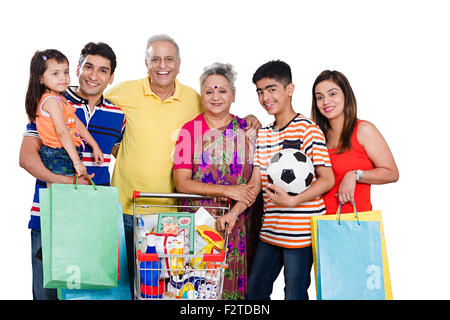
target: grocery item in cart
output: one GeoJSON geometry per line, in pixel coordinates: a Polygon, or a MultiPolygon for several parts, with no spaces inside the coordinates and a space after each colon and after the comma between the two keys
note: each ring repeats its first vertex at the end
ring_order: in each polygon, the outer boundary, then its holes
{"type": "Polygon", "coordinates": [[[170,234],[176,236],[184,229],[184,241],[185,245],[188,250],[185,250],[184,253],[189,254],[187,253],[194,254],[194,234],[195,230],[194,213],[188,212],[182,212],[168,213],[158,213],[157,233],[161,233],[170,234]]]}
{"type": "MultiPolygon", "coordinates": [[[[135,251],[136,260],[135,267],[135,299],[209,299],[214,300],[222,298],[224,276],[226,268],[226,245],[228,238],[228,233],[224,232],[224,238],[217,232],[215,216],[211,214],[204,208],[197,206],[190,207],[200,209],[195,212],[185,212],[146,214],[142,215],[146,236],[142,242],[146,249],[140,250],[136,244],[135,251]],[[160,262],[159,281],[156,285],[147,285],[141,282],[141,268],[144,266],[140,263],[150,261],[156,261],[160,262]],[[147,238],[151,234],[155,239],[156,254],[146,254],[147,238]],[[190,267],[190,261],[194,258],[200,258],[200,262],[206,262],[194,269],[190,267]],[[151,224],[147,223],[148,216],[152,218],[151,224]],[[203,225],[198,231],[194,228],[203,225]]],[[[135,207],[148,207],[136,203],[136,199],[145,197],[154,198],[200,198],[204,196],[181,194],[161,194],[145,193],[134,191],[133,196],[133,203],[135,207]]],[[[137,244],[141,229],[136,227],[141,226],[135,219],[135,239],[137,244]]],[[[230,204],[226,207],[217,207],[221,216],[230,210],[230,204]]],[[[135,209],[132,214],[137,218],[135,209]]]]}
{"type": "MultiPolygon", "coordinates": [[[[207,269],[212,268],[215,266],[209,262],[205,262],[202,257],[195,257],[191,259],[190,266],[191,267],[195,269],[207,269]]],[[[212,244],[208,244],[200,250],[197,254],[210,254],[215,253],[214,251],[214,247],[212,244]]]]}
{"type": "Polygon", "coordinates": [[[196,298],[196,294],[194,286],[192,283],[188,282],[189,283],[184,284],[180,290],[179,289],[177,296],[175,296],[179,299],[192,299],[196,298]]]}
{"type": "Polygon", "coordinates": [[[214,229],[216,229],[216,220],[205,208],[201,207],[195,212],[194,219],[195,217],[195,226],[206,225],[214,229]]]}
{"type": "Polygon", "coordinates": [[[200,225],[202,226],[197,226],[195,229],[199,232],[203,239],[204,239],[209,243],[213,245],[216,249],[220,251],[223,250],[224,242],[224,240],[220,233],[214,229],[206,225],[200,225]]]}
{"type": "Polygon", "coordinates": [[[155,237],[155,242],[156,252],[159,255],[178,255],[175,257],[170,257],[160,258],[161,266],[161,278],[167,278],[174,274],[184,273],[185,259],[183,255],[185,252],[185,238],[184,234],[185,230],[181,230],[177,236],[161,233],[153,234],[149,234],[155,237]]]}
{"type": "MultiPolygon", "coordinates": [[[[158,259],[158,261],[145,261],[141,262],[140,267],[140,272],[141,284],[152,287],[157,285],[159,281],[161,270],[161,263],[158,259]]],[[[150,234],[147,238],[147,249],[145,253],[156,253],[156,239],[154,235],[150,234]]]]}
{"type": "Polygon", "coordinates": [[[139,215],[136,217],[136,221],[137,241],[137,247],[143,252],[145,252],[147,246],[144,240],[145,236],[146,238],[146,233],[145,228],[144,221],[141,215],[139,215]]]}
{"type": "MultiPolygon", "coordinates": [[[[195,242],[196,246],[196,254],[205,254],[218,253],[223,250],[224,242],[223,237],[214,229],[206,225],[196,226],[196,238],[197,238],[195,242]]],[[[203,261],[202,257],[195,257],[190,261],[190,266],[195,269],[214,269],[216,266],[216,264],[203,261]]]]}
{"type": "Polygon", "coordinates": [[[174,235],[174,236],[178,235],[178,223],[174,217],[173,216],[169,216],[167,217],[163,217],[161,220],[162,230],[160,230],[162,233],[167,234],[174,235]]]}
{"type": "Polygon", "coordinates": [[[220,278],[218,272],[215,277],[208,276],[204,276],[204,272],[200,272],[195,270],[191,270],[182,276],[175,276],[171,277],[170,281],[167,286],[167,291],[174,292],[177,298],[186,299],[216,299],[219,280],[220,278]]]}
{"type": "Polygon", "coordinates": [[[163,295],[166,291],[166,284],[165,280],[160,280],[156,286],[147,286],[143,284],[141,284],[141,297],[147,299],[161,299],[163,295]]]}
{"type": "MultiPolygon", "coordinates": [[[[167,248],[168,254],[178,255],[181,256],[184,254],[185,244],[185,231],[183,228],[179,233],[173,240],[167,243],[167,248]]],[[[169,264],[172,274],[177,274],[184,273],[184,269],[185,259],[182,257],[169,257],[169,264]]]]}

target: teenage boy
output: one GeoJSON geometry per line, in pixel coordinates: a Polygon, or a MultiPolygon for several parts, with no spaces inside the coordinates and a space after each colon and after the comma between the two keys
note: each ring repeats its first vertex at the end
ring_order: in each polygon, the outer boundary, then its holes
{"type": "MultiPolygon", "coordinates": [[[[263,225],[260,231],[259,242],[248,280],[248,299],[268,300],[274,283],[284,265],[285,289],[285,300],[308,300],[307,290],[309,286],[312,263],[310,216],[325,214],[325,206],[321,195],[333,187],[334,178],[324,136],[321,130],[309,119],[294,111],[292,104],[292,96],[294,89],[290,66],[284,62],[278,60],[269,62],[259,67],[253,76],[253,82],[256,86],[259,102],[266,111],[275,118],[274,122],[258,131],[257,148],[254,158],[254,168],[249,185],[253,185],[257,195],[263,189],[264,207],[263,225]],[[266,171],[272,157],[275,153],[284,148],[297,148],[311,158],[315,168],[314,180],[310,187],[300,194],[292,196],[282,189],[268,182],[266,171]]],[[[231,211],[236,215],[242,210],[243,204],[238,202],[231,211]]]]}
{"type": "MultiPolygon", "coordinates": [[[[111,160],[111,154],[115,154],[122,137],[125,123],[125,118],[122,111],[103,97],[103,92],[107,86],[113,82],[116,65],[116,56],[114,52],[107,44],[90,42],[82,49],[76,73],[79,83],[79,87],[69,87],[64,95],[69,103],[76,108],[76,115],[85,125],[100,147],[104,155],[104,163],[99,166],[94,162],[91,148],[88,144],[82,154],[82,160],[95,184],[110,186],[110,176],[108,168],[111,160]]],[[[39,152],[42,142],[37,132],[35,123],[29,123],[23,138],[19,158],[20,165],[36,178],[35,191],[29,224],[31,231],[31,243],[32,247],[31,254],[33,276],[32,280],[33,300],[52,300],[57,299],[57,289],[47,289],[43,287],[43,267],[40,253],[41,243],[39,199],[39,188],[46,188],[46,182],[55,183],[73,183],[73,178],[54,174],[45,167],[40,159],[39,152]]],[[[86,178],[81,176],[79,183],[87,183],[86,178]]]]}

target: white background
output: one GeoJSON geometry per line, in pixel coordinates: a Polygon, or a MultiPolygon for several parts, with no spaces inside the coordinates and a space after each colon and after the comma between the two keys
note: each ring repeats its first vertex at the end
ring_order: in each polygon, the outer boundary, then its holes
{"type": "MultiPolygon", "coordinates": [[[[310,116],[312,82],[323,69],[334,69],[343,72],[351,83],[357,98],[359,118],[373,122],[388,141],[400,171],[400,180],[395,184],[372,187],[373,209],[382,209],[394,299],[449,299],[450,272],[449,247],[450,223],[449,208],[445,206],[449,193],[448,146],[445,142],[448,136],[450,55],[448,46],[450,25],[445,1],[289,1],[285,0],[227,1],[45,1],[14,1],[2,6],[0,23],[1,37],[0,63],[3,122],[1,130],[2,144],[1,166],[2,170],[1,199],[3,217],[0,226],[0,299],[31,299],[30,233],[27,227],[34,189],[34,180],[18,163],[19,148],[27,120],[24,108],[24,100],[28,78],[29,61],[35,50],[54,48],[66,53],[71,63],[72,84],[76,85],[75,68],[80,49],[89,41],[102,41],[110,44],[117,54],[118,65],[115,75],[115,82],[145,77],[144,52],[147,39],[154,34],[165,33],[175,38],[181,49],[181,68],[179,81],[198,90],[198,78],[205,66],[217,61],[232,63],[238,72],[237,97],[231,111],[240,116],[254,114],[266,125],[272,120],[259,105],[251,77],[258,66],[272,59],[283,59],[291,65],[296,88],[293,101],[295,110],[310,116]]],[[[281,276],[276,284],[272,298],[283,299],[283,280],[281,276]]],[[[311,299],[316,297],[313,283],[310,290],[311,299]]]]}

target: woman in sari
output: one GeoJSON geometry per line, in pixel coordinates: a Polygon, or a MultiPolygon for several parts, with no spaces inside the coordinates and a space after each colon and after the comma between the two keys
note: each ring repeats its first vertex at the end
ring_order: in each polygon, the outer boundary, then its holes
{"type": "MultiPolygon", "coordinates": [[[[246,184],[251,177],[254,141],[250,141],[245,133],[246,121],[230,113],[230,108],[235,99],[235,89],[234,85],[235,75],[231,65],[216,63],[206,68],[200,78],[201,86],[201,96],[204,112],[184,125],[180,132],[174,155],[174,179],[177,191],[182,193],[199,194],[214,198],[210,200],[203,200],[199,203],[191,200],[184,202],[189,205],[220,206],[226,206],[226,198],[231,199],[233,204],[240,200],[250,206],[254,202],[257,195],[246,184]]],[[[224,299],[245,299],[247,291],[247,238],[249,209],[239,214],[232,207],[230,211],[216,219],[218,227],[223,230],[227,222],[229,232],[226,262],[228,266],[224,278],[224,299]]],[[[218,210],[206,209],[213,215],[218,215],[218,210]]]]}

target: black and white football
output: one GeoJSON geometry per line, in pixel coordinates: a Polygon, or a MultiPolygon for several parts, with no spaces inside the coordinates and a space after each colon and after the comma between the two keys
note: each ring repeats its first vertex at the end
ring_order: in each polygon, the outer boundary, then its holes
{"type": "Polygon", "coordinates": [[[273,155],[267,168],[267,177],[269,182],[283,189],[291,195],[295,195],[300,193],[307,189],[312,183],[314,176],[314,167],[310,158],[305,154],[297,149],[287,148],[289,149],[283,149],[273,155]]]}

